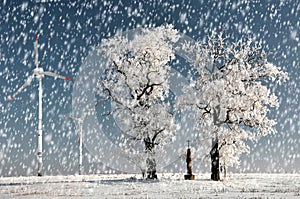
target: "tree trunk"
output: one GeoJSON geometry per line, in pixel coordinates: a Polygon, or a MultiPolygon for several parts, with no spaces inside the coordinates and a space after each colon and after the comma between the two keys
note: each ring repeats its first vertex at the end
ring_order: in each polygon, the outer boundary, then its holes
{"type": "Polygon", "coordinates": [[[145,151],[147,156],[146,163],[146,167],[147,179],[157,179],[156,168],[156,161],[154,155],[155,155],[154,150],[154,146],[156,145],[150,141],[149,140],[151,139],[146,139],[144,140],[145,146],[145,151]]]}
{"type": "Polygon", "coordinates": [[[210,152],[211,158],[211,179],[215,181],[219,181],[220,179],[220,172],[219,157],[218,140],[217,138],[216,138],[212,140],[212,148],[210,152]]]}
{"type": "Polygon", "coordinates": [[[147,167],[147,179],[157,179],[156,168],[156,162],[154,157],[147,157],[146,163],[147,167]]]}

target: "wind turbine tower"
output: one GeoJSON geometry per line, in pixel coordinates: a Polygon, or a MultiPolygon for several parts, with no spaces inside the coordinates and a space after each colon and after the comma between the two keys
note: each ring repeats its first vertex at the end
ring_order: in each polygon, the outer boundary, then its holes
{"type": "MultiPolygon", "coordinates": [[[[91,113],[89,111],[93,109],[91,108],[84,112],[83,115],[80,117],[76,117],[68,115],[65,115],[65,117],[69,118],[77,122],[79,129],[78,133],[79,139],[79,163],[79,175],[82,175],[83,173],[83,168],[82,170],[83,164],[82,165],[83,149],[83,124],[86,117],[86,116],[91,113]]],[[[96,108],[99,104],[98,103],[92,108],[96,108]]]]}
{"type": "Polygon", "coordinates": [[[42,160],[42,152],[43,148],[42,143],[42,130],[43,126],[42,121],[43,117],[42,116],[42,97],[43,93],[42,80],[45,75],[48,76],[54,77],[55,79],[58,78],[69,81],[71,81],[71,78],[65,77],[61,75],[52,72],[46,71],[43,70],[43,68],[38,66],[38,34],[36,35],[35,52],[35,63],[36,67],[33,71],[33,73],[23,85],[8,99],[8,102],[10,102],[25,88],[31,83],[34,78],[38,79],[39,84],[38,91],[39,95],[38,102],[38,155],[38,176],[42,176],[42,165],[43,167],[42,160]]]}
{"type": "Polygon", "coordinates": [[[77,122],[78,124],[79,129],[78,133],[79,139],[78,138],[79,146],[79,163],[78,161],[79,165],[79,175],[82,175],[83,171],[82,173],[82,156],[83,152],[82,154],[83,148],[83,122],[85,118],[86,114],[84,114],[81,118],[73,117],[74,116],[65,115],[65,117],[67,117],[77,122]]]}

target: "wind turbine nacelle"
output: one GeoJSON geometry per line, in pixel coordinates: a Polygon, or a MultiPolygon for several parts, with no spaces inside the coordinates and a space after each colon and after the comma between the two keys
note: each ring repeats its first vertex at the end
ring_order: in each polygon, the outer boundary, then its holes
{"type": "Polygon", "coordinates": [[[34,74],[37,79],[40,79],[44,77],[44,72],[43,68],[35,68],[34,70],[34,74]]]}

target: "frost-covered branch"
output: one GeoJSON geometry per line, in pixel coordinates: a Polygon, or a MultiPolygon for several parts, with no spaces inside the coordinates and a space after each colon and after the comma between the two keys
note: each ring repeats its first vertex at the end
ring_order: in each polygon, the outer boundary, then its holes
{"type": "MultiPolygon", "coordinates": [[[[114,116],[119,120],[122,128],[122,133],[124,138],[125,146],[131,147],[129,151],[137,153],[145,153],[145,151],[140,151],[136,144],[143,141],[148,156],[155,153],[158,146],[169,143],[174,135],[175,130],[173,116],[170,112],[170,106],[163,101],[168,97],[169,91],[169,82],[170,68],[169,63],[175,58],[174,51],[172,44],[179,39],[179,33],[169,25],[159,27],[150,29],[144,29],[131,40],[123,36],[118,36],[104,41],[100,52],[106,56],[108,61],[106,74],[101,77],[98,85],[99,91],[105,95],[116,104],[114,116]]],[[[148,157],[147,161],[154,165],[153,159],[148,157]]]]}
{"type": "Polygon", "coordinates": [[[180,97],[177,103],[179,107],[194,107],[199,119],[199,125],[208,129],[209,133],[216,136],[213,143],[218,145],[218,150],[220,150],[220,158],[230,162],[225,163],[228,165],[238,164],[238,155],[249,150],[244,141],[259,135],[266,135],[275,132],[274,128],[275,120],[269,118],[270,108],[279,106],[277,97],[271,91],[269,87],[270,82],[280,83],[285,81],[288,77],[286,72],[281,71],[278,67],[272,64],[267,61],[267,54],[258,43],[254,43],[251,38],[247,40],[242,39],[235,43],[229,44],[222,34],[210,36],[207,43],[197,42],[196,44],[186,43],[183,48],[197,59],[188,61],[195,67],[197,73],[192,81],[190,86],[187,86],[185,96],[180,97]],[[247,129],[247,134],[244,129],[247,129]]]}

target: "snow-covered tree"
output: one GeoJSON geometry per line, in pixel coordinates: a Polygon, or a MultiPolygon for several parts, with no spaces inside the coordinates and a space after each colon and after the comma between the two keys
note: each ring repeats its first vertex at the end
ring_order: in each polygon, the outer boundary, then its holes
{"type": "Polygon", "coordinates": [[[267,54],[257,41],[255,44],[251,39],[245,40],[242,39],[235,43],[229,44],[228,39],[221,34],[217,35],[214,34],[207,42],[196,42],[196,44],[187,43],[184,48],[193,55],[191,61],[197,72],[193,76],[190,87],[186,89],[186,96],[178,100],[179,104],[187,106],[194,109],[197,113],[198,120],[197,127],[203,132],[207,132],[212,139],[212,145],[210,153],[211,159],[211,180],[220,180],[220,166],[225,167],[239,164],[239,156],[241,153],[248,152],[249,148],[245,142],[247,140],[256,140],[258,137],[267,135],[275,132],[274,125],[276,124],[275,120],[270,117],[269,113],[272,107],[278,107],[279,104],[276,96],[269,87],[274,83],[278,83],[287,79],[287,73],[283,72],[277,67],[267,61],[267,54]]]}
{"type": "Polygon", "coordinates": [[[155,154],[156,150],[164,144],[169,143],[174,135],[175,130],[175,126],[169,104],[165,102],[169,92],[169,73],[171,68],[169,64],[175,57],[172,43],[176,42],[179,38],[178,32],[170,25],[166,25],[154,28],[142,28],[132,39],[127,36],[117,36],[103,41],[101,51],[107,58],[107,64],[106,71],[100,79],[98,86],[99,92],[103,97],[111,100],[114,104],[112,112],[116,119],[121,123],[124,141],[124,146],[130,146],[128,151],[130,151],[132,155],[137,154],[144,154],[146,167],[141,170],[146,170],[149,178],[156,178],[156,169],[155,154]],[[141,142],[144,146],[142,152],[137,149],[136,144],[141,142]]]}

